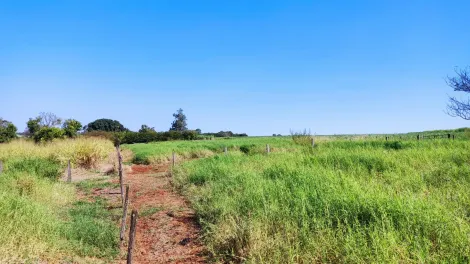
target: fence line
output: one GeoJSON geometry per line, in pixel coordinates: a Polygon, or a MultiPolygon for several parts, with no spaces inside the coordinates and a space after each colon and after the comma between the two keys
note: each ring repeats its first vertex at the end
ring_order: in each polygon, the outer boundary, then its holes
{"type": "Polygon", "coordinates": [[[132,210],[131,218],[131,222],[129,236],[129,241],[127,259],[127,264],[131,264],[132,262],[132,255],[135,241],[136,227],[137,220],[138,214],[137,210],[133,209],[135,210],[132,210]]]}

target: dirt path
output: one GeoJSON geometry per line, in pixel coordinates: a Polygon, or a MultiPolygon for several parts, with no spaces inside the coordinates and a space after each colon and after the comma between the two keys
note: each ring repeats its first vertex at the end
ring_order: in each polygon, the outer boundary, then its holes
{"type": "MultiPolygon", "coordinates": [[[[132,172],[125,174],[125,184],[129,184],[130,188],[130,203],[129,212],[133,209],[137,209],[139,213],[137,228],[136,241],[133,259],[134,263],[205,263],[205,259],[202,254],[203,248],[199,239],[199,228],[196,223],[194,216],[194,212],[183,198],[172,190],[168,169],[168,165],[162,165],[158,167],[154,167],[138,165],[132,165],[132,172]]],[[[126,252],[127,244],[124,244],[121,248],[121,252],[126,252]]]]}

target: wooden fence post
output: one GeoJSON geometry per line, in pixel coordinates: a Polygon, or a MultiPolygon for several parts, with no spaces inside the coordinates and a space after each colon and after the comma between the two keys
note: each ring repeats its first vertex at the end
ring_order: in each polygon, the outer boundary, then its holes
{"type": "Polygon", "coordinates": [[[455,134],[452,135],[452,140],[455,140],[455,134]]]}
{"type": "Polygon", "coordinates": [[[420,135],[418,133],[417,138],[418,142],[420,139],[420,135]]]}
{"type": "Polygon", "coordinates": [[[3,171],[3,163],[0,159],[0,175],[3,171]]]}
{"type": "Polygon", "coordinates": [[[227,147],[225,145],[224,150],[224,154],[227,155],[228,151],[227,147]]]}
{"type": "Polygon", "coordinates": [[[68,175],[67,180],[67,182],[70,182],[68,183],[72,182],[72,175],[71,168],[71,164],[70,160],[68,160],[67,175],[68,175]]]}
{"type": "Polygon", "coordinates": [[[312,149],[315,145],[315,140],[316,139],[312,138],[312,149]]]}
{"type": "Polygon", "coordinates": [[[120,234],[120,240],[122,241],[124,240],[124,236],[126,224],[126,220],[128,207],[129,189],[129,185],[126,185],[125,200],[123,209],[123,213],[121,225],[120,234]]]}
{"type": "Polygon", "coordinates": [[[450,133],[447,135],[449,140],[451,139],[451,134],[450,133]]]}
{"type": "Polygon", "coordinates": [[[270,147],[268,143],[266,146],[266,151],[269,155],[270,151],[270,147]]]}
{"type": "Polygon", "coordinates": [[[176,166],[175,165],[176,160],[176,156],[175,152],[172,152],[172,167],[176,166]]]}
{"type": "Polygon", "coordinates": [[[124,193],[123,178],[122,161],[122,157],[120,151],[120,145],[117,145],[116,148],[118,159],[118,169],[119,177],[120,187],[121,199],[123,206],[124,204],[124,193]]]}
{"type": "Polygon", "coordinates": [[[136,225],[138,214],[137,210],[133,209],[135,210],[132,210],[131,219],[130,231],[129,236],[129,241],[127,259],[127,264],[131,264],[132,262],[132,252],[134,247],[136,230],[136,225]]]}

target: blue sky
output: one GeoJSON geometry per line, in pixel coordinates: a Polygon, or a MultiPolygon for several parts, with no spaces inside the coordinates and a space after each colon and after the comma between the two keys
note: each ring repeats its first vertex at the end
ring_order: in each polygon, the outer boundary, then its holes
{"type": "Polygon", "coordinates": [[[115,0],[73,1],[7,1],[0,2],[0,117],[11,120],[23,131],[27,119],[41,112],[52,112],[63,118],[74,118],[85,124],[99,118],[117,119],[130,129],[137,130],[143,123],[160,130],[168,130],[174,112],[181,107],[187,115],[189,128],[210,132],[226,130],[254,135],[288,134],[290,129],[299,130],[306,128],[318,134],[365,133],[390,133],[470,126],[467,121],[447,116],[444,112],[448,94],[454,94],[444,80],[455,68],[470,65],[470,40],[468,16],[470,1],[416,1],[412,0],[368,1],[119,1],[115,0]]]}

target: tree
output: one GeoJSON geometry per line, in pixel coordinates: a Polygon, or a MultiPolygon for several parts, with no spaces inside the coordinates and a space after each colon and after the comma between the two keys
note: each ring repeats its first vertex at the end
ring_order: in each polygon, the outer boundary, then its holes
{"type": "Polygon", "coordinates": [[[17,137],[16,135],[17,129],[15,125],[9,121],[0,118],[0,143],[8,142],[13,139],[17,137]]]}
{"type": "Polygon", "coordinates": [[[29,119],[27,123],[27,130],[29,135],[31,136],[33,135],[40,130],[41,127],[40,122],[41,124],[41,118],[39,117],[33,118],[35,119],[29,118],[29,119]]]}
{"type": "Polygon", "coordinates": [[[186,116],[183,114],[183,110],[181,109],[182,108],[178,109],[176,113],[172,114],[175,119],[172,123],[170,130],[171,131],[178,131],[180,132],[188,130],[187,128],[187,124],[186,120],[187,120],[186,116]]]}
{"type": "Polygon", "coordinates": [[[84,128],[87,132],[96,131],[118,132],[120,132],[129,131],[117,120],[106,119],[102,118],[104,119],[98,119],[90,123],[86,126],[84,128]]]}
{"type": "Polygon", "coordinates": [[[143,124],[139,130],[139,133],[143,133],[156,132],[154,127],[150,127],[144,124],[143,124]]]}
{"type": "Polygon", "coordinates": [[[45,142],[50,142],[57,138],[63,138],[64,134],[64,130],[61,129],[56,127],[43,127],[33,135],[33,138],[36,143],[45,142]]]}
{"type": "Polygon", "coordinates": [[[62,129],[63,127],[64,132],[67,137],[72,138],[76,137],[78,133],[82,128],[82,124],[78,121],[73,119],[67,119],[63,124],[62,129]]]}
{"type": "Polygon", "coordinates": [[[38,118],[40,118],[40,123],[41,127],[54,127],[58,126],[62,123],[62,119],[58,117],[54,114],[50,112],[41,112],[38,118]]]}
{"type": "Polygon", "coordinates": [[[27,133],[31,136],[38,132],[41,128],[46,127],[54,127],[59,126],[62,122],[61,118],[59,118],[54,114],[50,112],[42,112],[35,118],[29,118],[29,120],[27,123],[27,133]]]}
{"type": "MultiPolygon", "coordinates": [[[[449,86],[454,89],[454,91],[470,93],[470,67],[463,69],[456,69],[455,72],[458,75],[455,77],[447,77],[446,81],[449,86]]],[[[453,117],[460,117],[466,120],[470,120],[470,99],[460,100],[455,97],[449,97],[449,102],[447,106],[447,114],[453,117]]]]}
{"type": "Polygon", "coordinates": [[[198,135],[202,134],[201,128],[200,130],[199,128],[195,130],[198,135]]]}

